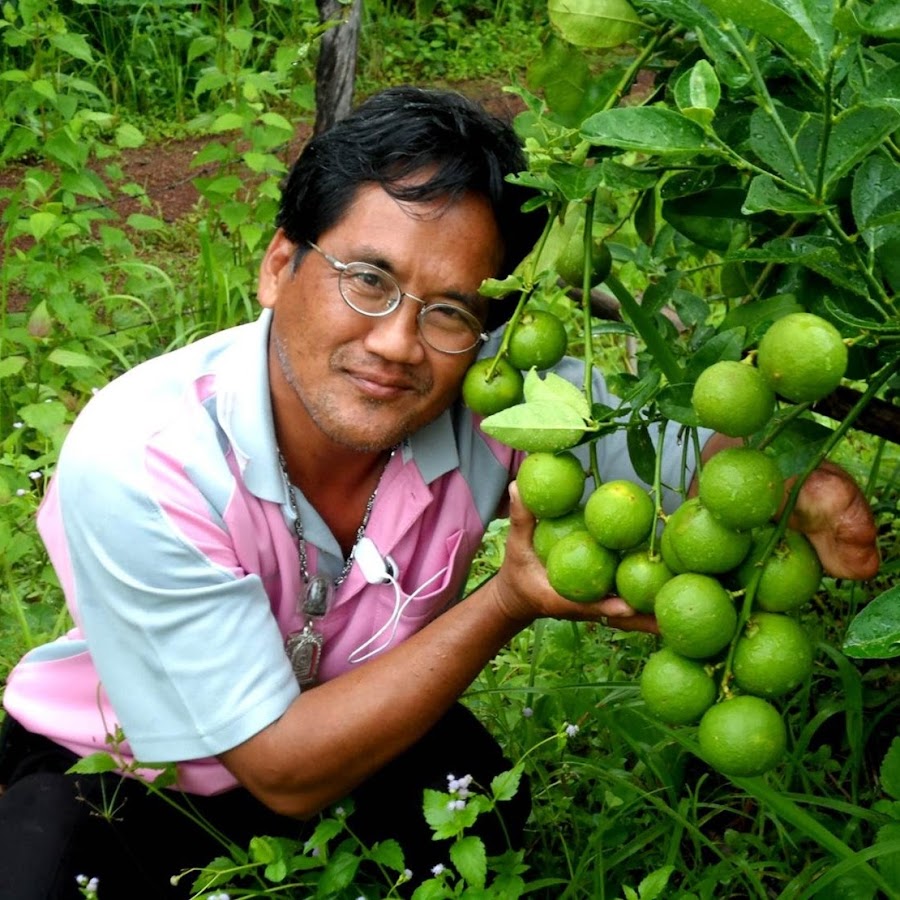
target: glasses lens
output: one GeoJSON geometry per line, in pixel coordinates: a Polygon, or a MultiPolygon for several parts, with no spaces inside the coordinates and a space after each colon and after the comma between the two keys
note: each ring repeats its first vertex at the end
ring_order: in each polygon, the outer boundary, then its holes
{"type": "Polygon", "coordinates": [[[339,288],[344,299],[351,307],[363,314],[377,316],[386,314],[396,308],[401,296],[399,287],[390,275],[379,268],[363,263],[349,263],[340,274],[339,288]]]}
{"type": "Polygon", "coordinates": [[[447,352],[463,352],[476,346],[481,336],[481,324],[468,310],[453,304],[440,303],[427,306],[419,313],[419,326],[423,337],[433,348],[447,352]]]}

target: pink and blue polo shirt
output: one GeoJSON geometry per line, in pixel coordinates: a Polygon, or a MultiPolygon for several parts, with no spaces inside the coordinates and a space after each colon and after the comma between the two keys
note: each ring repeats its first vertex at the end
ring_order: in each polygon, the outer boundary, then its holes
{"type": "MultiPolygon", "coordinates": [[[[276,721],[300,693],[284,651],[284,637],[304,624],[296,603],[301,586],[293,518],[278,461],[267,374],[268,310],[256,322],[227,330],[142,364],[109,384],[91,400],[72,427],[38,516],[38,528],[59,576],[75,626],[63,637],[27,653],[10,674],[3,701],[8,712],[25,727],[83,755],[110,748],[106,738],[120,727],[128,740],[116,749],[128,760],[178,762],[179,788],[206,796],[236,787],[236,779],[215,759],[276,721]]],[[[415,633],[459,598],[485,529],[501,507],[522,455],[485,436],[468,410],[457,404],[410,438],[390,460],[381,480],[366,532],[382,557],[390,556],[402,592],[415,595],[389,629],[397,598],[392,584],[369,584],[354,563],[320,626],[326,640],[319,676],[324,681],[356,665],[354,660],[415,633]]],[[[344,562],[339,545],[313,507],[297,492],[311,570],[336,575],[344,562]]],[[[634,477],[621,436],[599,442],[600,466],[606,478],[634,477]]],[[[560,372],[580,384],[582,364],[570,359],[560,372]]],[[[601,379],[596,378],[594,399],[611,402],[601,379]]],[[[667,475],[680,467],[680,453],[672,453],[667,475]]]]}

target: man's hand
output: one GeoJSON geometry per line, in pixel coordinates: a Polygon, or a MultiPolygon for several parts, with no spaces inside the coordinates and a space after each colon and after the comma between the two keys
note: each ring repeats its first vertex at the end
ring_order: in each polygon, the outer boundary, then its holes
{"type": "Polygon", "coordinates": [[[510,487],[510,526],[504,562],[494,581],[499,589],[496,594],[507,615],[515,621],[528,622],[541,617],[598,622],[626,631],[658,632],[654,616],[638,613],[619,597],[611,596],[592,603],[580,603],[569,601],[555,592],[548,582],[545,568],[534,552],[532,542],[536,521],[520,500],[517,487],[514,482],[510,487]]]}
{"type": "Polygon", "coordinates": [[[873,577],[877,572],[880,563],[876,542],[877,531],[872,511],[862,492],[848,473],[837,465],[826,461],[809,476],[802,487],[788,523],[790,527],[805,534],[813,545],[826,573],[834,577],[862,580],[873,577]]]}

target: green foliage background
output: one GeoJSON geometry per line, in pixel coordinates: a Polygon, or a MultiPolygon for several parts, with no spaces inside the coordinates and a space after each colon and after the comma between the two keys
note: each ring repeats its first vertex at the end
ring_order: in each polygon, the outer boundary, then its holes
{"type": "MultiPolygon", "coordinates": [[[[549,0],[448,0],[365,4],[358,93],[393,83],[449,84],[478,78],[509,86],[524,108],[516,123],[530,154],[526,180],[553,215],[545,244],[505,287],[566,316],[571,350],[601,366],[628,411],[629,441],[639,473],[654,474],[648,426],[663,418],[694,427],[688,391],[705,365],[748,353],[772,318],[801,307],[832,319],[852,345],[847,402],[840,416],[786,406],[768,436],[786,473],[802,473],[826,454],[844,463],[862,485],[876,510],[883,567],[866,585],[827,579],[803,620],[818,640],[813,678],[783,706],[792,748],[783,767],[758,779],[725,779],[698,760],[692,730],[663,728],[645,715],[635,681],[654,639],[546,621],[517,637],[483,674],[467,698],[533,780],[536,808],[524,867],[482,888],[477,875],[428,896],[520,896],[527,878],[536,897],[867,898],[900,896],[900,745],[897,740],[898,543],[897,506],[900,461],[896,433],[873,435],[860,426],[880,403],[896,409],[900,227],[900,15],[891,0],[839,3],[826,0],[549,0]],[[613,271],[599,285],[585,272],[582,288],[614,299],[618,317],[601,320],[560,285],[550,261],[577,219],[586,246],[602,240],[613,253],[613,271]]],[[[69,627],[57,584],[33,528],[34,514],[67,427],[94,390],[139,361],[255,315],[254,282],[298,123],[310,123],[318,25],[314,3],[273,0],[59,2],[22,0],[4,4],[0,21],[0,199],[3,264],[0,274],[0,672],[7,671],[24,651],[69,627]],[[194,179],[202,200],[186,220],[167,224],[123,166],[123,152],[188,134],[206,139],[196,161],[214,172],[194,179]],[[140,210],[123,219],[113,211],[117,197],[137,199],[140,210]]],[[[502,557],[503,522],[490,530],[472,573],[472,586],[495,570],[502,557]]],[[[610,411],[592,408],[588,431],[608,426],[610,411]]],[[[284,851],[259,846],[259,862],[271,867],[284,851]]]]}

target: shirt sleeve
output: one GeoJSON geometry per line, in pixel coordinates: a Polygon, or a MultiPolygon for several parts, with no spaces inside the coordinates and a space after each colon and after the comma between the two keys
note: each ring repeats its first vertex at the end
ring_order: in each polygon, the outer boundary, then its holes
{"type": "Polygon", "coordinates": [[[53,482],[58,502],[42,513],[41,529],[56,567],[69,570],[61,579],[68,589],[100,679],[136,758],[146,761],[182,761],[215,755],[240,744],[280,717],[299,692],[283,650],[283,641],[260,573],[243,570],[219,508],[233,490],[234,479],[217,444],[204,447],[207,470],[218,468],[219,497],[204,493],[183,467],[171,460],[162,460],[154,472],[143,443],[98,433],[87,416],[69,435],[53,482]]]}

